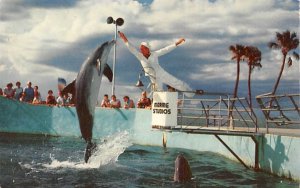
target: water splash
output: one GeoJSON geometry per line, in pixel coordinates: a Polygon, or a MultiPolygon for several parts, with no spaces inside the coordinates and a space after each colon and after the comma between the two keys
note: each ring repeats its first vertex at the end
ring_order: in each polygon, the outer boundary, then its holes
{"type": "Polygon", "coordinates": [[[50,158],[52,162],[49,164],[45,164],[43,165],[44,167],[52,169],[57,168],[75,168],[79,169],[98,168],[105,165],[112,163],[115,163],[118,159],[119,156],[124,152],[126,148],[132,145],[129,138],[129,134],[127,131],[123,131],[107,137],[102,143],[97,144],[97,149],[93,155],[91,157],[88,163],[85,163],[82,156],[82,160],[78,162],[74,161],[66,160],[68,161],[60,161],[56,159],[52,156],[50,154],[50,158]]]}

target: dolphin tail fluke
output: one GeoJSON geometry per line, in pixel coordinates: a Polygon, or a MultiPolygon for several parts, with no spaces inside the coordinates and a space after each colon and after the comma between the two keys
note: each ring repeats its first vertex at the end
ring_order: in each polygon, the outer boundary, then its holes
{"type": "Polygon", "coordinates": [[[92,154],[95,152],[97,147],[95,143],[92,143],[90,140],[87,144],[85,152],[85,157],[84,157],[85,159],[85,163],[87,163],[92,154]]]}

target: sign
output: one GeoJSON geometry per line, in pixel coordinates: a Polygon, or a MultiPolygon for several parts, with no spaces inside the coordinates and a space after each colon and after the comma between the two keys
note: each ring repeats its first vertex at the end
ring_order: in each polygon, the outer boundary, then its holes
{"type": "Polygon", "coordinates": [[[156,128],[163,127],[173,127],[177,125],[177,105],[178,93],[176,92],[155,92],[153,93],[152,114],[152,127],[158,127],[156,128]]]}

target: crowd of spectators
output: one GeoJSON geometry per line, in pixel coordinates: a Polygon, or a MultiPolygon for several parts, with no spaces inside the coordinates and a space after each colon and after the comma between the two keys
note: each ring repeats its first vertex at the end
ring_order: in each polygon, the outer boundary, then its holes
{"type": "Polygon", "coordinates": [[[51,90],[48,91],[48,95],[45,100],[43,100],[39,91],[39,88],[36,84],[33,88],[32,85],[33,84],[29,81],[27,82],[27,86],[23,89],[20,82],[18,81],[15,88],[13,88],[13,83],[8,83],[4,89],[0,88],[0,96],[3,96],[7,98],[17,100],[17,101],[29,103],[37,105],[37,104],[41,104],[61,106],[70,106],[75,105],[70,102],[72,96],[67,95],[69,94],[62,95],[60,91],[58,94],[58,98],[53,95],[53,91],[51,90]]]}
{"type": "MultiPolygon", "coordinates": [[[[122,106],[120,100],[115,97],[117,96],[113,95],[111,96],[111,100],[110,101],[107,94],[105,94],[101,103],[101,107],[108,108],[121,108],[122,106]]],[[[142,108],[151,109],[151,105],[152,105],[151,99],[147,97],[147,94],[145,90],[144,93],[143,91],[141,97],[138,101],[137,104],[137,108],[142,108]]],[[[131,108],[135,108],[135,104],[133,100],[128,97],[130,96],[125,96],[123,97],[123,101],[124,103],[123,108],[127,109],[131,108]]]]}
{"type": "MultiPolygon", "coordinates": [[[[52,90],[48,90],[48,94],[45,101],[43,100],[39,91],[39,88],[36,84],[33,88],[30,81],[27,82],[27,86],[23,89],[20,82],[18,81],[15,88],[13,88],[13,83],[8,83],[4,89],[0,88],[0,96],[3,96],[7,98],[17,100],[17,101],[29,103],[37,105],[38,104],[42,104],[60,106],[74,106],[74,103],[72,103],[72,95],[64,94],[59,90],[58,95],[59,96],[55,97],[52,90]]],[[[106,108],[122,108],[121,101],[114,95],[112,95],[110,100],[107,94],[105,94],[100,106],[106,108]]],[[[142,108],[151,109],[151,103],[152,105],[151,99],[147,97],[147,92],[143,91],[140,98],[136,104],[137,108],[142,108]]],[[[135,108],[135,104],[133,100],[128,97],[130,96],[123,96],[123,108],[127,109],[131,108],[135,108]]]]}

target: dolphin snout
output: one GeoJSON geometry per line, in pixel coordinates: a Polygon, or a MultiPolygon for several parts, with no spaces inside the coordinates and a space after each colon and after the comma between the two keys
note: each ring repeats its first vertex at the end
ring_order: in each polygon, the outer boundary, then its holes
{"type": "Polygon", "coordinates": [[[115,40],[111,40],[108,44],[110,46],[114,45],[116,42],[115,40]]]}

